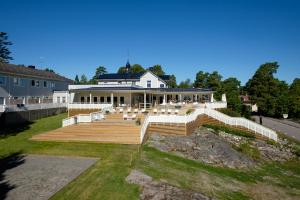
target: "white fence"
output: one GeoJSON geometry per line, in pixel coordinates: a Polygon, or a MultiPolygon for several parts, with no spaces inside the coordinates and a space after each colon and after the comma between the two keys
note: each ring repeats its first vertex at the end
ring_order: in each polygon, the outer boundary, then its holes
{"type": "Polygon", "coordinates": [[[112,104],[100,104],[90,103],[92,104],[87,103],[83,104],[84,103],[80,104],[82,103],[69,103],[68,105],[68,109],[102,109],[107,108],[112,106],[112,104]]]}
{"type": "Polygon", "coordinates": [[[104,119],[104,114],[101,112],[92,112],[94,113],[86,114],[81,114],[64,119],[63,120],[62,125],[63,127],[79,123],[89,123],[95,121],[101,120],[104,119]]]}
{"type": "Polygon", "coordinates": [[[223,108],[227,108],[227,102],[223,102],[219,101],[221,102],[206,102],[205,104],[206,108],[216,109],[223,108]]]}
{"type": "Polygon", "coordinates": [[[189,115],[153,115],[146,117],[141,130],[140,135],[140,141],[142,142],[144,138],[149,123],[183,123],[185,124],[194,121],[200,115],[205,114],[226,124],[234,126],[240,126],[271,139],[277,141],[277,136],[276,132],[272,130],[261,125],[244,118],[238,117],[231,117],[220,112],[209,108],[197,108],[194,112],[189,115]]]}

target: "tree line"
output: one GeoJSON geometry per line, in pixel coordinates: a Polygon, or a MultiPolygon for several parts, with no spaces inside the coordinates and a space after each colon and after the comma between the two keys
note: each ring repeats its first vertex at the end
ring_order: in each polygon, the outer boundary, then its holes
{"type": "MultiPolygon", "coordinates": [[[[258,112],[264,116],[277,117],[281,117],[283,114],[288,113],[290,117],[300,118],[300,78],[295,78],[290,85],[284,81],[274,77],[280,65],[276,62],[269,62],[261,65],[247,82],[245,86],[241,86],[241,82],[235,77],[230,77],[224,80],[222,75],[215,71],[211,73],[202,71],[197,72],[196,74],[194,82],[189,79],[182,81],[177,85],[175,75],[171,75],[167,84],[173,88],[177,87],[182,88],[209,88],[216,92],[214,94],[215,99],[220,100],[223,93],[226,93],[228,107],[234,111],[243,114],[248,112],[242,102],[240,96],[245,94],[249,95],[251,103],[258,105],[258,112]]],[[[8,41],[8,35],[4,32],[0,32],[0,63],[9,63],[9,61],[13,59],[10,55],[11,53],[8,46],[12,45],[12,42],[8,41]]],[[[104,66],[100,66],[96,68],[95,75],[90,80],[83,74],[80,78],[76,75],[75,80],[75,84],[97,84],[97,80],[100,75],[108,72],[104,66]]],[[[141,64],[133,64],[130,70],[131,73],[141,73],[148,70],[159,76],[165,75],[165,71],[163,70],[162,66],[158,64],[148,68],[144,68],[141,64]]],[[[126,72],[126,66],[121,66],[116,72],[121,74],[126,72]]],[[[44,70],[51,72],[55,72],[51,69],[47,68],[44,70]]]]}

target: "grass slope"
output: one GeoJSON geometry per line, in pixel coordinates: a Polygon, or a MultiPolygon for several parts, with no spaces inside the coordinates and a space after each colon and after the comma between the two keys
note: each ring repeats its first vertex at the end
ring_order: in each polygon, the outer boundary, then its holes
{"type": "Polygon", "coordinates": [[[94,165],[52,197],[52,199],[138,199],[140,188],[136,185],[126,183],[125,178],[131,170],[135,168],[143,171],[147,174],[158,180],[163,180],[173,185],[180,187],[197,191],[203,193],[208,196],[220,199],[296,199],[300,197],[300,165],[299,161],[292,161],[281,164],[277,163],[269,163],[255,169],[243,170],[236,170],[227,168],[215,167],[191,160],[180,157],[169,153],[162,152],[147,146],[143,146],[140,150],[138,145],[126,145],[108,144],[60,142],[39,142],[29,140],[33,135],[61,127],[61,120],[67,116],[63,114],[55,116],[46,118],[39,120],[32,124],[25,130],[13,136],[8,136],[0,139],[0,159],[16,153],[73,156],[99,157],[99,159],[94,165]]]}

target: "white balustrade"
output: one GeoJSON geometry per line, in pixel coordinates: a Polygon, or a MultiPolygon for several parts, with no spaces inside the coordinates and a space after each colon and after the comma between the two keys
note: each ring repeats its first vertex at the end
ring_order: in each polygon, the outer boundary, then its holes
{"type": "Polygon", "coordinates": [[[112,107],[112,104],[99,104],[91,103],[93,104],[85,103],[69,103],[68,105],[68,109],[102,109],[112,107]]]}
{"type": "Polygon", "coordinates": [[[142,127],[140,136],[141,142],[143,141],[145,133],[149,124],[152,123],[183,123],[185,124],[193,121],[196,120],[199,115],[205,114],[226,124],[233,126],[240,126],[248,129],[255,132],[273,140],[277,141],[277,136],[276,132],[272,130],[254,122],[244,118],[240,117],[231,117],[213,109],[207,108],[196,108],[195,111],[188,115],[151,115],[146,117],[142,127]]]}

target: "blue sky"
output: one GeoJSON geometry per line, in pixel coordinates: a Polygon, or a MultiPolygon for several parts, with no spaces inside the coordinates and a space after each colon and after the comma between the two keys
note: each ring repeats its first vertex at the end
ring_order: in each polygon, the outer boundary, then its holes
{"type": "Polygon", "coordinates": [[[253,74],[260,64],[270,61],[278,61],[280,65],[277,77],[290,83],[295,78],[300,76],[300,1],[294,0],[280,1],[276,0],[268,1],[240,0],[216,1],[212,0],[202,1],[155,0],[141,1],[93,1],[89,0],[81,1],[66,1],[0,0],[1,5],[0,20],[0,31],[7,32],[14,45],[10,47],[14,60],[10,63],[50,67],[61,74],[73,79],[76,74],[85,74],[90,78],[94,73],[96,66],[103,65],[111,72],[116,72],[118,68],[126,63],[128,51],[131,64],[138,63],[145,67],[160,63],[168,74],[175,74],[178,81],[188,78],[194,80],[196,72],[200,70],[211,72],[216,69],[226,78],[233,76],[245,83],[253,74]]]}

